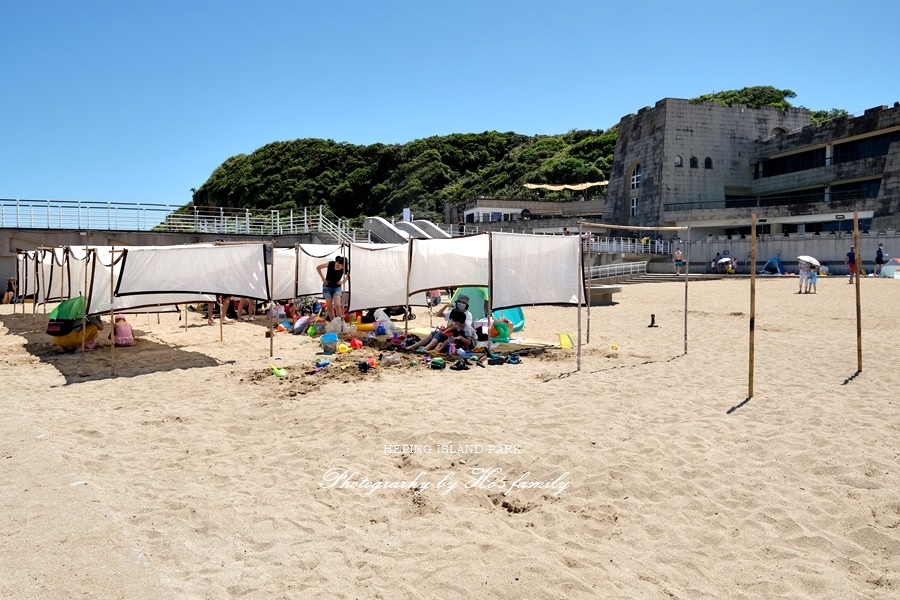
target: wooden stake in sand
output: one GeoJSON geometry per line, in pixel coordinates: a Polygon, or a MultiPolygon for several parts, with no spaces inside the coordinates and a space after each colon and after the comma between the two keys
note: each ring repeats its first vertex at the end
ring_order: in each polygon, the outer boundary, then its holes
{"type": "Polygon", "coordinates": [[[115,376],[115,355],[114,351],[115,345],[114,341],[115,337],[114,333],[115,327],[114,298],[114,274],[116,261],[115,254],[115,249],[113,245],[110,255],[111,256],[110,273],[110,327],[113,334],[112,342],[110,345],[110,355],[111,375],[115,376]]]}
{"type": "Polygon", "coordinates": [[[275,284],[274,279],[274,255],[275,243],[274,240],[269,244],[265,248],[266,258],[270,258],[270,284],[272,292],[268,295],[272,298],[273,310],[269,313],[270,349],[270,358],[274,356],[274,339],[275,327],[274,322],[277,317],[277,302],[274,297],[275,284]]]}
{"type": "Polygon", "coordinates": [[[854,249],[856,273],[855,289],[856,305],[857,352],[857,357],[858,365],[857,372],[862,373],[862,341],[861,310],[861,290],[860,286],[861,276],[861,250],[859,242],[859,232],[858,211],[854,211],[854,249]]]}
{"type": "MultiPolygon", "coordinates": [[[[588,282],[587,287],[586,309],[587,313],[586,334],[586,343],[590,344],[591,320],[592,272],[592,242],[590,232],[587,232],[587,238],[588,242],[587,249],[587,261],[588,273],[587,278],[588,282]]],[[[581,240],[581,244],[584,245],[584,238],[579,231],[579,236],[581,240]]]]}
{"type": "Polygon", "coordinates": [[[578,237],[579,241],[578,252],[579,277],[577,279],[577,288],[578,307],[577,314],[577,338],[578,340],[576,354],[576,371],[581,371],[581,348],[582,344],[581,335],[581,318],[583,299],[584,275],[584,258],[582,238],[582,224],[579,220],[578,227],[578,237]]]}
{"type": "Polygon", "coordinates": [[[688,296],[689,274],[691,253],[690,246],[690,227],[687,228],[686,247],[685,274],[684,305],[684,354],[687,354],[688,350],[688,296]]]}
{"type": "Polygon", "coordinates": [[[757,237],[756,232],[757,217],[756,214],[751,214],[751,246],[750,269],[750,308],[749,331],[749,352],[748,375],[748,398],[753,398],[754,372],[755,312],[756,288],[757,237]]]}

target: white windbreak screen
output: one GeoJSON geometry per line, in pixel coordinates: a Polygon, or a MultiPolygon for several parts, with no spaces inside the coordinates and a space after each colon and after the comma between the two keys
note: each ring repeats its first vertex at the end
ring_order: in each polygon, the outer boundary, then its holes
{"type": "Polygon", "coordinates": [[[187,293],[218,294],[264,300],[270,299],[262,244],[221,246],[189,246],[142,248],[128,248],[116,292],[120,296],[151,293],[187,293]]]}
{"type": "Polygon", "coordinates": [[[297,259],[296,250],[293,248],[275,248],[274,253],[273,273],[271,284],[274,298],[280,300],[285,300],[294,298],[294,291],[296,275],[297,259]]]}
{"type": "Polygon", "coordinates": [[[318,295],[322,293],[322,281],[316,270],[318,265],[324,264],[342,254],[343,246],[330,244],[299,244],[298,277],[298,296],[311,295],[318,295]]]}
{"type": "Polygon", "coordinates": [[[533,304],[578,303],[578,287],[581,283],[579,260],[579,236],[548,236],[493,233],[491,247],[492,275],[492,308],[497,309],[533,304]]]}
{"type": "MultiPolygon", "coordinates": [[[[176,312],[179,304],[202,302],[216,302],[216,295],[193,293],[148,293],[114,297],[110,302],[110,289],[115,290],[123,261],[119,260],[112,266],[113,248],[107,247],[95,247],[90,259],[90,275],[91,287],[87,315],[106,314],[111,311],[118,313],[176,312]]],[[[113,252],[117,260],[122,256],[121,247],[113,252]]],[[[73,255],[77,256],[82,253],[76,250],[73,255]]]]}
{"type": "Polygon", "coordinates": [[[422,291],[447,287],[480,286],[488,286],[489,262],[488,258],[489,248],[489,237],[487,234],[447,239],[412,239],[412,256],[410,270],[410,291],[422,291]]]}
{"type": "Polygon", "coordinates": [[[359,310],[371,308],[412,305],[428,305],[424,293],[412,295],[407,302],[406,286],[408,267],[408,245],[351,244],[349,255],[350,279],[349,283],[350,299],[349,310],[359,310]]]}

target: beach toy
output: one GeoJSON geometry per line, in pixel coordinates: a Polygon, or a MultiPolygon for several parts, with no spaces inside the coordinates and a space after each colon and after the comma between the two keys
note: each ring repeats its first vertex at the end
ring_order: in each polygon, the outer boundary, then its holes
{"type": "Polygon", "coordinates": [[[615,351],[616,350],[618,350],[618,345],[614,343],[613,345],[612,343],[611,349],[615,351]]]}
{"type": "Polygon", "coordinates": [[[376,335],[386,335],[387,331],[386,327],[385,327],[384,323],[380,322],[379,322],[375,328],[375,331],[376,335]]]}
{"type": "Polygon", "coordinates": [[[329,365],[330,364],[330,360],[326,359],[322,359],[318,361],[317,360],[316,367],[317,369],[321,369],[329,365]]]}
{"type": "Polygon", "coordinates": [[[286,375],[286,370],[282,368],[279,368],[271,364],[269,364],[270,369],[271,369],[273,374],[277,377],[282,377],[286,375]]]}
{"type": "Polygon", "coordinates": [[[363,342],[360,340],[356,338],[352,338],[350,341],[350,347],[353,349],[361,349],[363,346],[363,342]]]}
{"type": "Polygon", "coordinates": [[[490,333],[491,341],[499,343],[508,343],[511,327],[509,323],[498,320],[494,322],[490,333]]]}
{"type": "Polygon", "coordinates": [[[340,343],[337,348],[338,353],[341,354],[345,354],[351,351],[351,347],[347,344],[345,343],[340,343]]]}
{"type": "Polygon", "coordinates": [[[564,349],[569,349],[574,347],[574,339],[573,334],[569,333],[559,333],[558,335],[560,347],[564,349]]]}
{"type": "Polygon", "coordinates": [[[370,357],[366,359],[367,364],[372,368],[377,367],[378,365],[377,359],[374,357],[370,357]]]}
{"type": "Polygon", "coordinates": [[[321,338],[322,349],[325,354],[332,354],[337,351],[338,347],[338,338],[337,334],[333,333],[325,333],[321,338]]]}
{"type": "Polygon", "coordinates": [[[358,331],[375,331],[375,323],[365,323],[357,322],[356,326],[358,331]]]}

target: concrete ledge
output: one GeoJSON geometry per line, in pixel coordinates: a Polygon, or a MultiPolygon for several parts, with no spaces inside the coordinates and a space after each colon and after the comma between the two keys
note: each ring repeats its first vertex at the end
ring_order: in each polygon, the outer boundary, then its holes
{"type": "Polygon", "coordinates": [[[588,301],[591,306],[600,306],[613,304],[613,294],[618,293],[622,291],[622,287],[617,285],[591,285],[587,291],[588,301]]]}

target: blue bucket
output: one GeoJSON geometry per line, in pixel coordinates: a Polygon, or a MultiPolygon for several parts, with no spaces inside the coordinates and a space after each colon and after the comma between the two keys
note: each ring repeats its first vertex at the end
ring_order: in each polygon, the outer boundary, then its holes
{"type": "Polygon", "coordinates": [[[337,351],[338,341],[338,337],[336,333],[325,333],[321,338],[322,349],[325,354],[332,354],[337,351]]]}

